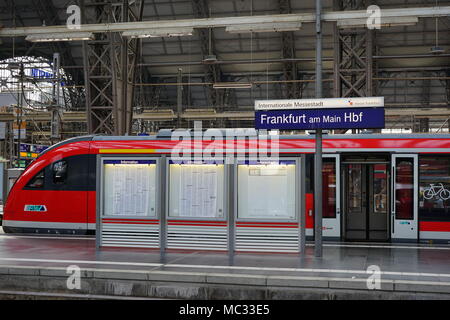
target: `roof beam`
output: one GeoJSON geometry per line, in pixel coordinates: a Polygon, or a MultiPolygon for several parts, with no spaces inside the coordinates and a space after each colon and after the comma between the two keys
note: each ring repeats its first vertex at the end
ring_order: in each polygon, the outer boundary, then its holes
{"type": "MultiPolygon", "coordinates": [[[[85,32],[101,33],[104,32],[120,32],[141,29],[184,28],[213,28],[240,25],[246,25],[250,24],[255,25],[273,23],[281,23],[292,22],[311,23],[315,22],[315,15],[312,13],[303,13],[301,14],[291,14],[271,15],[251,16],[223,17],[194,19],[172,20],[144,21],[113,23],[85,24],[80,26],[80,29],[69,29],[65,26],[46,26],[26,27],[6,28],[0,29],[0,37],[14,37],[25,36],[33,34],[52,33],[85,32]]],[[[436,7],[400,8],[390,9],[383,9],[383,17],[417,17],[421,18],[428,17],[441,17],[450,15],[450,6],[438,6],[436,7]]],[[[368,17],[366,10],[352,10],[350,11],[331,11],[323,13],[323,21],[344,21],[350,19],[364,19],[368,17]]]]}
{"type": "MultiPolygon", "coordinates": [[[[289,60],[283,64],[283,71],[285,80],[298,80],[298,67],[294,60],[290,60],[296,58],[296,54],[295,39],[294,32],[281,32],[282,48],[282,58],[289,60]]],[[[283,96],[288,99],[301,98],[302,96],[302,86],[298,83],[287,82],[284,86],[284,91],[283,96]]],[[[290,14],[292,13],[290,0],[278,0],[278,4],[280,13],[285,14],[290,14]]]]}
{"type": "MultiPolygon", "coordinates": [[[[242,110],[232,111],[216,112],[214,108],[190,109],[183,112],[181,116],[184,119],[215,119],[219,118],[238,119],[245,119],[254,120],[254,111],[251,111],[252,107],[246,107],[242,110]]],[[[446,118],[450,116],[450,110],[444,106],[447,104],[446,103],[436,103],[436,107],[424,108],[415,107],[411,108],[407,107],[385,109],[385,113],[387,118],[399,116],[412,115],[426,117],[432,116],[436,119],[446,118]]],[[[162,109],[153,111],[145,111],[141,113],[135,113],[133,117],[134,121],[138,119],[157,121],[168,121],[176,119],[176,114],[170,109],[162,109]]],[[[51,112],[32,112],[24,114],[24,120],[28,121],[43,122],[49,122],[51,119],[51,112]]],[[[63,112],[61,118],[62,122],[86,122],[86,112],[63,112]]],[[[0,115],[0,121],[14,121],[16,118],[12,112],[2,112],[0,115]]]]}

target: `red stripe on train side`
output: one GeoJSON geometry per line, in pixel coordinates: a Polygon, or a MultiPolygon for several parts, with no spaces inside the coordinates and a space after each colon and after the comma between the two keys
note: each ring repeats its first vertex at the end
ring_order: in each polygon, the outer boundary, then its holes
{"type": "MultiPolygon", "coordinates": [[[[361,149],[390,149],[419,148],[424,150],[420,153],[426,153],[428,149],[445,148],[450,149],[450,139],[413,138],[413,139],[404,138],[358,139],[344,138],[346,139],[323,139],[323,149],[361,149]]],[[[170,140],[111,140],[95,141],[95,140],[90,143],[91,149],[91,153],[99,153],[99,149],[149,149],[162,150],[158,153],[169,153],[176,145],[178,148],[189,149],[194,147],[193,140],[172,141],[170,140]]],[[[228,141],[224,140],[216,140],[214,141],[202,141],[198,144],[203,148],[223,148],[231,144],[234,152],[236,148],[243,148],[252,149],[258,146],[255,141],[241,140],[228,141]]],[[[279,144],[280,152],[285,154],[284,149],[298,149],[300,153],[302,149],[310,149],[315,148],[315,141],[312,139],[280,139],[279,144]]],[[[265,147],[266,141],[257,141],[263,147],[265,147]]],[[[291,150],[285,153],[293,153],[291,150]]]]}
{"type": "Polygon", "coordinates": [[[450,232],[450,222],[443,222],[427,221],[423,221],[419,223],[419,230],[421,231],[425,231],[444,232],[450,232]]]}

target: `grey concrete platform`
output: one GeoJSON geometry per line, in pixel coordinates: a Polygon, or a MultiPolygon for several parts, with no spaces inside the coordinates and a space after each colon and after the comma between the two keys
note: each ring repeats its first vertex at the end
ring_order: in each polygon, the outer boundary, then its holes
{"type": "Polygon", "coordinates": [[[236,254],[205,252],[161,252],[157,250],[129,249],[106,249],[96,250],[94,237],[82,237],[0,234],[0,294],[15,292],[39,292],[50,298],[60,295],[68,298],[96,296],[103,297],[170,298],[193,299],[437,299],[450,299],[450,245],[347,243],[324,243],[323,258],[315,258],[313,244],[308,244],[305,254],[282,254],[240,253],[236,254]],[[81,270],[81,289],[71,289],[67,287],[68,276],[67,267],[72,265],[78,266],[81,270]],[[380,270],[381,288],[370,290],[366,282],[372,274],[367,272],[367,267],[376,265],[380,270]]]}

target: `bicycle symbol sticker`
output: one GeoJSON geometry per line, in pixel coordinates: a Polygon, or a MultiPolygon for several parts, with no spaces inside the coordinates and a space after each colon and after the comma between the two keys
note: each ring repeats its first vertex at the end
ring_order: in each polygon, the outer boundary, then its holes
{"type": "Polygon", "coordinates": [[[444,188],[444,185],[441,183],[437,184],[430,184],[430,186],[429,187],[424,189],[423,195],[424,199],[428,200],[434,198],[439,199],[446,200],[450,199],[450,190],[444,188]]]}

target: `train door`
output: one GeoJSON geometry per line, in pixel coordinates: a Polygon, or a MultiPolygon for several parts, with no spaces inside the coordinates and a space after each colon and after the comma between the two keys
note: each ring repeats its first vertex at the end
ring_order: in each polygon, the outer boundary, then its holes
{"type": "Polygon", "coordinates": [[[337,154],[323,154],[322,186],[323,192],[322,198],[323,204],[323,219],[322,223],[323,229],[323,236],[332,239],[339,240],[340,236],[341,224],[340,211],[341,213],[340,202],[340,156],[337,154]]]}
{"type": "Polygon", "coordinates": [[[388,190],[389,184],[389,163],[381,161],[379,162],[372,162],[344,163],[342,175],[343,177],[343,185],[344,215],[343,224],[344,237],[348,240],[371,241],[385,241],[389,239],[389,194],[388,190]]]}
{"type": "Polygon", "coordinates": [[[404,241],[413,240],[417,240],[418,236],[418,154],[407,154],[399,155],[392,155],[391,165],[392,175],[391,202],[391,236],[392,240],[404,241]]]}

